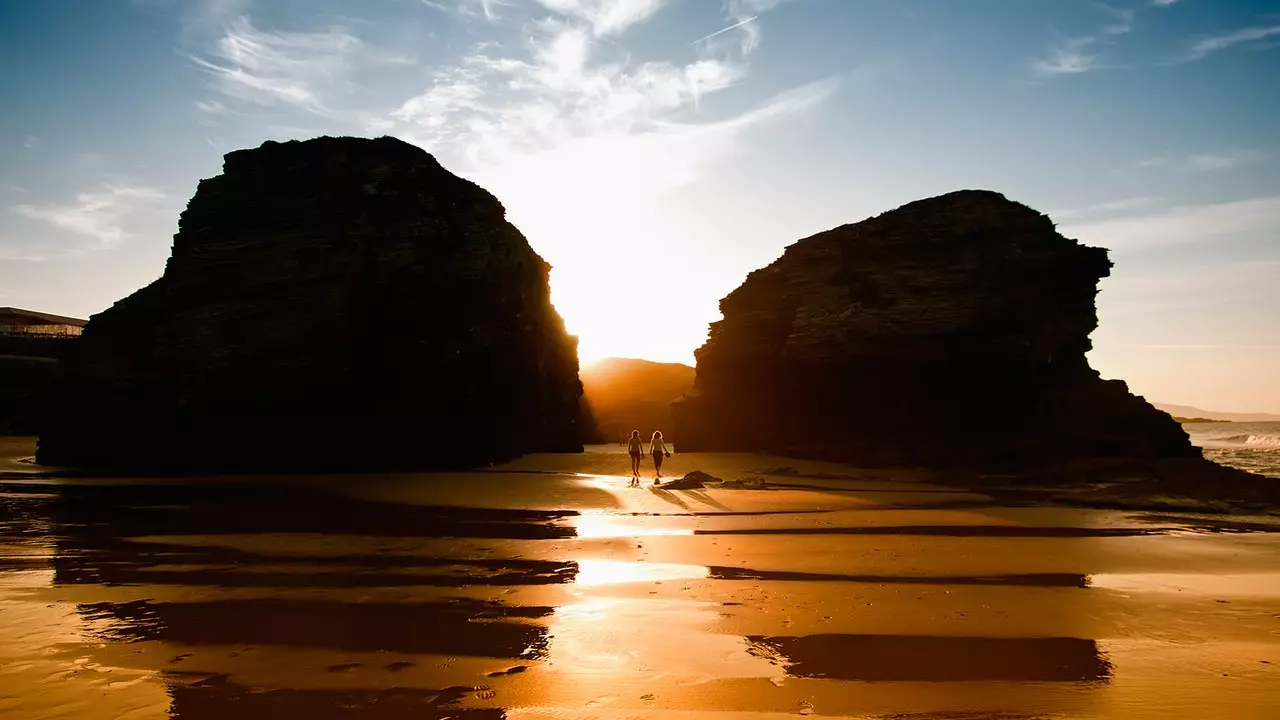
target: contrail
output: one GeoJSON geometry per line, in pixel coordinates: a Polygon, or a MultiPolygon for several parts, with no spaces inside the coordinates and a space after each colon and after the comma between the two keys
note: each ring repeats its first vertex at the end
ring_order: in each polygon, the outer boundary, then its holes
{"type": "Polygon", "coordinates": [[[726,32],[740,27],[757,19],[759,15],[754,15],[727,27],[723,28],[696,40],[692,44],[697,44],[726,32]]]}

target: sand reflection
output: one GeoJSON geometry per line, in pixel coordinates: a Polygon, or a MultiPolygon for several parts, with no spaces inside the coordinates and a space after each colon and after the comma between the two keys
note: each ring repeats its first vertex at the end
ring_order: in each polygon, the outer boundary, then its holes
{"type": "Polygon", "coordinates": [[[570,524],[576,531],[577,536],[581,538],[605,538],[659,536],[686,536],[694,534],[694,529],[689,527],[666,526],[655,524],[655,518],[624,516],[602,511],[588,511],[571,519],[570,524]]]}
{"type": "Polygon", "coordinates": [[[1091,575],[1088,580],[1090,587],[1126,592],[1155,593],[1179,593],[1257,598],[1280,598],[1280,573],[1216,574],[1171,573],[1114,573],[1091,575]]]}
{"type": "Polygon", "coordinates": [[[583,559],[576,562],[578,570],[574,582],[579,585],[591,586],[646,582],[657,582],[673,580],[690,580],[707,578],[710,573],[710,568],[703,566],[667,563],[629,562],[604,560],[583,559]]]}
{"type": "Polygon", "coordinates": [[[614,597],[597,597],[557,608],[549,627],[548,668],[563,672],[626,677],[634,673],[654,673],[664,676],[679,676],[686,682],[697,679],[777,676],[780,671],[766,660],[749,654],[747,641],[740,637],[709,632],[720,617],[717,603],[614,597]]]}

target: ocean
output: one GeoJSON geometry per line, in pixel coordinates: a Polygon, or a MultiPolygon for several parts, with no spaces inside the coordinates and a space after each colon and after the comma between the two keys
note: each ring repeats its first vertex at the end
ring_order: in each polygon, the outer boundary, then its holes
{"type": "Polygon", "coordinates": [[[1239,423],[1233,422],[1210,422],[1206,423],[1187,423],[1183,425],[1193,444],[1203,448],[1205,457],[1219,463],[1271,477],[1280,478],[1280,422],[1239,423]]]}

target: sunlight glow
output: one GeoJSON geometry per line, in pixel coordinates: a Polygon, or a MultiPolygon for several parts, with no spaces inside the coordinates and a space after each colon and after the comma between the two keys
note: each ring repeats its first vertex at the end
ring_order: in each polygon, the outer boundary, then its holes
{"type": "Polygon", "coordinates": [[[579,538],[599,538],[694,535],[693,528],[663,527],[653,527],[654,518],[650,517],[644,518],[644,523],[637,522],[637,518],[630,518],[604,512],[592,512],[588,511],[575,518],[574,527],[579,538]]]}
{"type": "Polygon", "coordinates": [[[600,560],[577,560],[578,571],[574,582],[580,585],[598,585],[677,580],[703,579],[709,576],[709,568],[703,566],[666,563],[629,562],[600,560]]]}

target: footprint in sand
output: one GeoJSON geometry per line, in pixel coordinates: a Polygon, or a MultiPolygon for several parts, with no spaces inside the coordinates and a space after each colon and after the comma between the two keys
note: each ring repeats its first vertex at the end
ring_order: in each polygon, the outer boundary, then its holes
{"type": "Polygon", "coordinates": [[[325,668],[326,672],[333,673],[339,673],[352,672],[361,667],[361,663],[345,663],[341,664],[337,664],[329,666],[325,668]]]}

